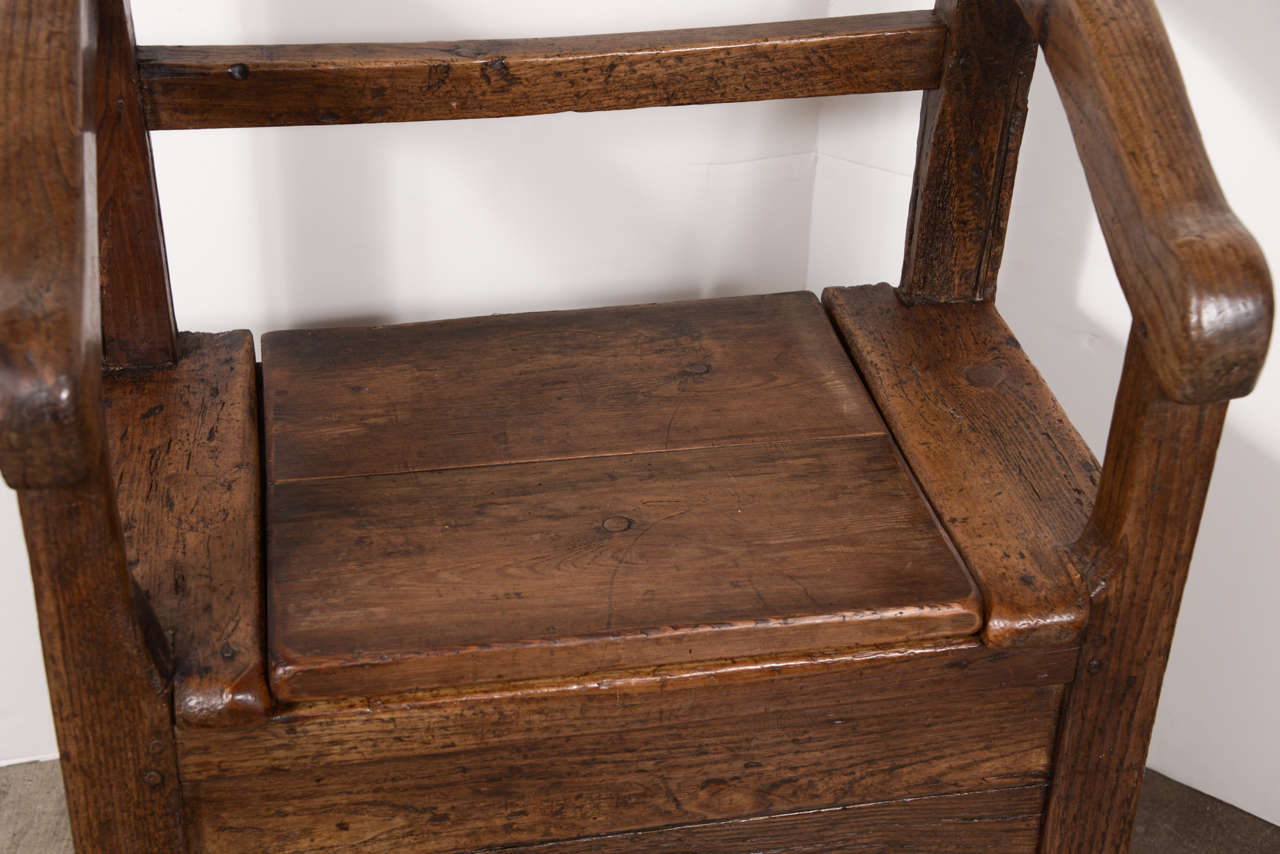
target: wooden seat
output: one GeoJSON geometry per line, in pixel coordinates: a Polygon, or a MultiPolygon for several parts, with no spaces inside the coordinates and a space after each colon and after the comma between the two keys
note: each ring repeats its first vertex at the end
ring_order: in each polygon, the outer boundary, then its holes
{"type": "Polygon", "coordinates": [[[680,31],[464,43],[135,47],[125,0],[10,0],[0,16],[4,109],[0,130],[0,469],[19,494],[75,841],[81,852],[358,852],[897,851],[1117,854],[1126,849],[1166,659],[1228,400],[1248,393],[1262,368],[1275,309],[1264,259],[1216,186],[1153,0],[938,0],[934,10],[680,31]],[[259,375],[251,333],[179,334],[174,326],[148,130],[452,119],[923,89],[923,115],[901,283],[744,298],[265,335],[259,375]],[[1104,465],[1094,459],[992,303],[1037,46],[1062,94],[1104,232],[1134,319],[1104,465]]]}
{"type": "Polygon", "coordinates": [[[815,296],[796,294],[383,327],[273,333],[264,339],[263,373],[269,481],[267,570],[273,692],[290,700],[417,690],[442,685],[583,674],[612,668],[969,635],[982,626],[977,591],[914,485],[815,296]]]}

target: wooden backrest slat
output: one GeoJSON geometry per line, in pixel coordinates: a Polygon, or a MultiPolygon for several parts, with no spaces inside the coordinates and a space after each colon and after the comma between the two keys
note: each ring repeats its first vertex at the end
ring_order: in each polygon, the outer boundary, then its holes
{"type": "Polygon", "coordinates": [[[946,28],[932,10],[700,29],[559,38],[441,43],[170,47],[139,47],[138,61],[148,126],[158,129],[340,124],[491,117],[926,89],[939,85],[946,28]]]}

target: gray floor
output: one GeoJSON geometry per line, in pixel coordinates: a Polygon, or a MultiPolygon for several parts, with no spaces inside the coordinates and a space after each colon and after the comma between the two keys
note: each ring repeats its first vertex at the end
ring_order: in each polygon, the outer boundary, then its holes
{"type": "MultiPolygon", "coordinates": [[[[1277,854],[1280,850],[1280,829],[1244,812],[1149,770],[1143,793],[1131,854],[1277,854]]],[[[0,767],[0,854],[72,854],[59,768],[55,762],[0,767]]]]}

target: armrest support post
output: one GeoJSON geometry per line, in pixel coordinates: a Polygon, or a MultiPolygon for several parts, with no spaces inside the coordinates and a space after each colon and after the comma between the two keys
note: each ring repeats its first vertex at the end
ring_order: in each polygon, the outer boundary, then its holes
{"type": "Polygon", "coordinates": [[[1045,854],[1126,851],[1136,809],[1162,681],[1227,406],[1223,403],[1185,405],[1166,396],[1135,331],[1130,339],[1096,503],[1084,534],[1068,553],[1084,578],[1090,595],[1090,617],[1082,640],[1076,675],[1065,700],[1041,851],[1045,854]]]}

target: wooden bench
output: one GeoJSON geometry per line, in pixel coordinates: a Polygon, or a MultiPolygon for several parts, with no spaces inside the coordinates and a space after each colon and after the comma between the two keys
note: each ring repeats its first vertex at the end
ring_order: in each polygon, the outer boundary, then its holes
{"type": "Polygon", "coordinates": [[[1123,852],[1126,848],[1165,662],[1227,402],[1251,390],[1267,350],[1274,306],[1264,258],[1225,202],[1210,168],[1152,0],[939,0],[935,10],[707,29],[552,39],[424,44],[136,47],[124,0],[3,0],[0,159],[0,467],[20,498],[75,840],[80,852],[747,851],[1123,852]],[[250,332],[176,333],[147,134],[149,130],[453,119],[922,89],[926,94],[901,283],[726,299],[264,335],[260,366],[250,332]],[[1107,241],[1134,318],[1105,464],[1095,461],[993,305],[1029,83],[1040,47],[1063,97],[1107,241]]]}

